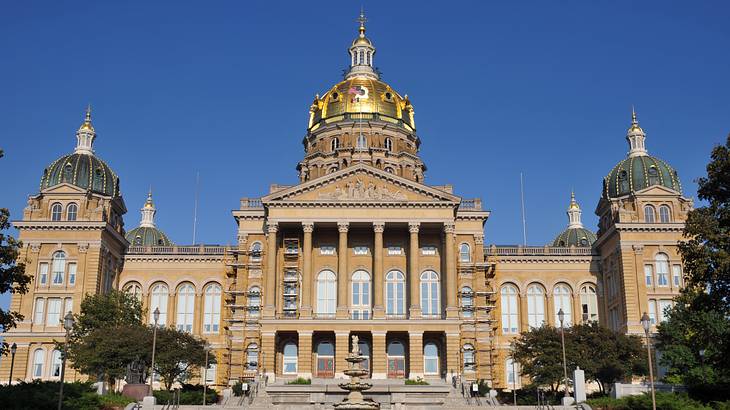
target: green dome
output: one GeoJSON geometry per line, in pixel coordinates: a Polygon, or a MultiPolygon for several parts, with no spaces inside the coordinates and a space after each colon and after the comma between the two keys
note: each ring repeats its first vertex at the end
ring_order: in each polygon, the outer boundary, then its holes
{"type": "Polygon", "coordinates": [[[655,157],[648,155],[639,155],[635,156],[630,156],[618,163],[604,179],[603,188],[603,198],[615,198],[656,185],[660,185],[676,191],[681,192],[681,185],[676,171],[665,162],[655,157]]]}
{"type": "Polygon", "coordinates": [[[62,157],[50,164],[44,171],[40,185],[41,190],[53,187],[64,183],[68,183],[86,190],[108,196],[115,197],[119,195],[119,178],[106,163],[94,155],[86,153],[73,153],[62,157]]]}
{"type": "Polygon", "coordinates": [[[131,230],[126,233],[125,237],[132,246],[172,246],[173,244],[165,234],[155,227],[141,227],[141,226],[131,230]]]}
{"type": "Polygon", "coordinates": [[[572,246],[581,247],[591,247],[596,240],[596,235],[590,230],[583,228],[568,228],[558,235],[553,242],[552,246],[559,247],[568,247],[572,246]]]}

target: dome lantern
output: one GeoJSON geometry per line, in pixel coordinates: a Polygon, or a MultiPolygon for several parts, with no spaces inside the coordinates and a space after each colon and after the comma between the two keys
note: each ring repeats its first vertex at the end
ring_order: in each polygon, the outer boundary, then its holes
{"type": "Polygon", "coordinates": [[[584,228],[581,220],[581,214],[582,212],[575,198],[574,192],[571,192],[571,199],[569,207],[567,214],[569,218],[569,223],[568,228],[584,228]]]}
{"type": "Polygon", "coordinates": [[[148,193],[147,198],[141,210],[142,219],[139,226],[127,232],[124,236],[132,246],[172,246],[173,242],[168,238],[166,234],[157,227],[154,220],[156,209],[153,202],[151,188],[148,193]]]}
{"type": "Polygon", "coordinates": [[[581,209],[575,198],[574,192],[571,192],[571,199],[567,213],[569,220],[567,228],[558,235],[553,241],[552,246],[559,247],[591,247],[596,240],[596,234],[583,226],[581,219],[581,209]]]}
{"type": "Polygon", "coordinates": [[[632,120],[631,125],[627,132],[626,138],[629,143],[630,150],[628,154],[631,157],[646,155],[648,155],[645,145],[645,140],[646,136],[643,130],[639,125],[635,111],[632,106],[632,120]]]}
{"type": "Polygon", "coordinates": [[[88,104],[86,111],[84,121],[76,133],[77,139],[77,145],[74,153],[86,154],[93,155],[93,143],[96,136],[95,130],[91,121],[91,106],[88,104]]]}
{"type": "Polygon", "coordinates": [[[152,192],[150,188],[147,199],[141,211],[142,216],[140,226],[141,227],[155,228],[156,226],[154,221],[154,217],[156,212],[152,198],[152,192]]]}
{"type": "Polygon", "coordinates": [[[355,77],[365,77],[376,80],[380,78],[373,65],[374,54],[376,50],[372,43],[365,35],[366,30],[365,25],[367,21],[363,10],[361,9],[360,17],[356,20],[359,22],[359,35],[353,42],[349,49],[349,53],[351,58],[351,64],[348,72],[344,78],[349,79],[355,77]]]}

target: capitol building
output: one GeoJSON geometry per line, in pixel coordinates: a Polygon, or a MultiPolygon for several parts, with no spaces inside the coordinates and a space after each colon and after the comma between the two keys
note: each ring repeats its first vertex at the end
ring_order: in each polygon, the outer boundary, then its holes
{"type": "MultiPolygon", "coordinates": [[[[145,198],[122,198],[120,187],[124,181],[93,147],[97,135],[89,110],[76,134],[76,148],[39,171],[39,190],[31,194],[17,226],[27,273],[35,278],[27,295],[13,294],[10,309],[24,314],[24,320],[4,335],[6,342],[18,344],[13,378],[58,380],[61,358],[52,341],[64,339],[63,317],[68,310],[78,314],[83,296],[120,288],[140,299],[151,324],[153,310],[160,309],[160,322],[208,340],[218,361],[207,373],[207,383],[218,388],[265,373],[270,380],[343,378],[352,336],[356,335],[371,379],[407,378],[485,380],[494,388],[512,388],[528,382],[510,359],[510,342],[524,332],[543,325],[558,326],[557,312],[562,308],[567,325],[592,321],[627,334],[644,334],[639,319],[646,311],[655,325],[663,320],[663,312],[683,286],[683,267],[677,247],[692,200],[683,195],[678,174],[670,165],[655,156],[635,113],[627,117],[628,154],[605,173],[601,198],[578,198],[565,192],[567,224],[552,243],[536,246],[494,246],[483,230],[490,216],[488,202],[460,196],[458,187],[427,184],[426,165],[418,153],[423,142],[418,136],[414,102],[382,80],[374,66],[376,47],[366,34],[365,19],[360,19],[359,32],[348,48],[349,69],[341,80],[314,98],[309,107],[303,158],[295,166],[300,181],[295,185],[276,185],[256,198],[243,198],[232,213],[238,228],[234,246],[185,245],[174,242],[155,221],[157,210],[152,192],[145,198]],[[582,224],[580,202],[594,204],[599,223],[596,230],[582,224]],[[134,212],[128,212],[127,201],[134,204],[134,212]]],[[[0,380],[8,380],[10,360],[1,361],[0,380]]],[[[69,367],[66,380],[87,378],[69,367]]]]}

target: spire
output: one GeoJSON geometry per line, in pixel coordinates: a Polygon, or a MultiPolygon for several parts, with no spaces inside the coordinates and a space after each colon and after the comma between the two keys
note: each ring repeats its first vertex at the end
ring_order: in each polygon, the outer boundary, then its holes
{"type": "Polygon", "coordinates": [[[583,225],[581,221],[581,214],[582,212],[580,207],[575,198],[574,192],[571,192],[571,198],[568,210],[567,209],[567,214],[569,218],[569,222],[568,227],[569,229],[574,228],[583,228],[583,225]]]}
{"type": "Polygon", "coordinates": [[[373,79],[377,79],[380,77],[374,69],[373,60],[375,52],[375,48],[370,40],[365,36],[367,19],[365,16],[364,9],[361,8],[360,15],[356,21],[359,23],[359,35],[352,43],[349,52],[351,59],[351,65],[349,70],[346,75],[346,80],[355,77],[367,77],[373,79]]]}
{"type": "Polygon", "coordinates": [[[152,198],[152,190],[150,186],[147,198],[143,207],[141,210],[142,218],[141,217],[140,227],[155,228],[156,226],[154,220],[154,218],[156,211],[152,198]]]}
{"type": "Polygon", "coordinates": [[[89,155],[93,154],[93,143],[96,136],[95,130],[92,123],[91,110],[91,105],[88,105],[85,114],[84,121],[76,133],[77,139],[77,145],[74,153],[90,154],[89,155]]]}
{"type": "Polygon", "coordinates": [[[647,151],[645,147],[645,140],[646,136],[643,130],[639,125],[634,107],[632,105],[632,118],[631,125],[627,132],[626,138],[629,143],[630,150],[628,154],[631,157],[647,155],[647,151]]]}

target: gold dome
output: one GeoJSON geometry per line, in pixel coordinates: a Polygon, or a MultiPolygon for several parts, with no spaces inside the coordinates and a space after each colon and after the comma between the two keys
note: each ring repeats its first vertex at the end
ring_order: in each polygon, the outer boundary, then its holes
{"type": "Polygon", "coordinates": [[[411,131],[415,131],[415,125],[412,106],[407,96],[403,97],[387,84],[379,80],[362,76],[357,76],[346,79],[333,87],[320,98],[316,97],[310,109],[310,117],[309,130],[312,131],[319,127],[321,123],[327,124],[340,121],[355,120],[380,120],[403,126],[411,131]]]}

